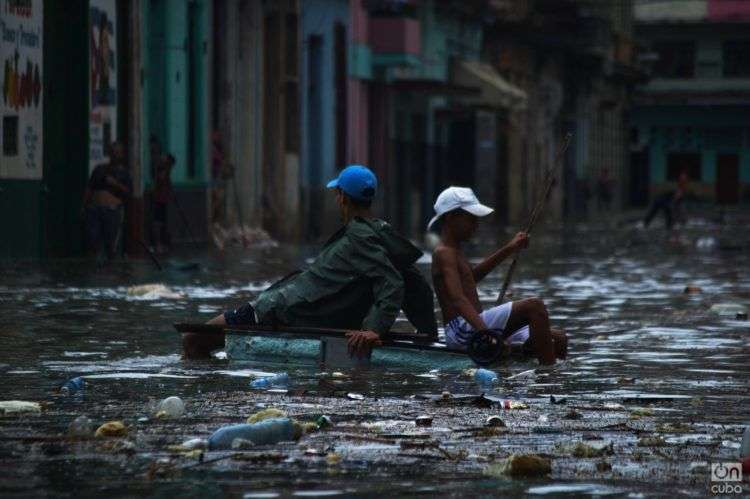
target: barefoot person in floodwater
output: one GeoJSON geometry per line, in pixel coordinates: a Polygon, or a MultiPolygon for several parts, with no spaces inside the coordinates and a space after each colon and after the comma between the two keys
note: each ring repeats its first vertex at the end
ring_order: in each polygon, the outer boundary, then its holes
{"type": "Polygon", "coordinates": [[[506,343],[522,345],[526,351],[535,355],[541,364],[554,364],[556,357],[565,358],[567,351],[567,337],[561,330],[551,330],[547,310],[541,299],[531,298],[507,303],[482,311],[477,291],[477,284],[500,263],[517,250],[528,246],[528,235],[521,231],[506,245],[495,252],[478,265],[471,267],[461,248],[475,233],[479,218],[491,214],[494,210],[480,203],[471,189],[462,187],[449,187],[439,195],[434,207],[436,214],[428,225],[428,230],[438,221],[441,225],[441,239],[433,254],[432,267],[433,281],[444,319],[446,342],[450,348],[466,350],[473,332],[491,329],[513,332],[506,336],[506,343]]]}
{"type": "MultiPolygon", "coordinates": [[[[434,338],[437,334],[432,289],[414,264],[423,252],[396,233],[388,223],[373,217],[370,207],[378,186],[374,173],[364,166],[352,165],[341,171],[339,177],[327,184],[333,190],[345,226],[332,236],[307,270],[290,275],[261,293],[255,301],[215,317],[208,324],[231,325],[270,325],[333,328],[351,330],[347,335],[350,353],[362,357],[368,355],[372,347],[381,344],[381,337],[389,332],[400,309],[404,310],[406,317],[419,332],[434,338]]],[[[185,358],[207,357],[211,351],[224,346],[224,335],[202,335],[198,333],[185,333],[182,338],[185,358]]]]}

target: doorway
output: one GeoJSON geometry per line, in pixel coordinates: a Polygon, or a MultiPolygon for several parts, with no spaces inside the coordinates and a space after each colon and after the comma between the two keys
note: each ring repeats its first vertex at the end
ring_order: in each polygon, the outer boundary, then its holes
{"type": "Polygon", "coordinates": [[[739,159],[737,154],[720,154],[717,158],[717,173],[715,191],[717,204],[732,205],[737,204],[739,200],[739,159]]]}

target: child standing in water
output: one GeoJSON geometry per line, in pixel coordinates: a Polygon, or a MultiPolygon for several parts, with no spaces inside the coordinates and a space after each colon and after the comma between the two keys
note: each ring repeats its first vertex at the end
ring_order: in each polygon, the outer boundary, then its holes
{"type": "Polygon", "coordinates": [[[437,221],[441,223],[440,242],[433,253],[432,274],[435,289],[443,315],[447,345],[452,348],[466,349],[472,334],[476,331],[498,329],[505,331],[506,344],[524,344],[524,349],[533,352],[541,364],[554,364],[556,357],[565,358],[567,351],[567,338],[564,332],[550,329],[549,317],[543,301],[537,297],[502,304],[483,312],[477,292],[477,284],[500,263],[517,250],[528,246],[528,235],[521,231],[506,245],[496,251],[474,267],[470,265],[461,248],[474,234],[480,218],[492,213],[493,209],[481,204],[471,189],[460,187],[449,187],[439,195],[434,206],[436,214],[427,226],[429,230],[437,221]]]}

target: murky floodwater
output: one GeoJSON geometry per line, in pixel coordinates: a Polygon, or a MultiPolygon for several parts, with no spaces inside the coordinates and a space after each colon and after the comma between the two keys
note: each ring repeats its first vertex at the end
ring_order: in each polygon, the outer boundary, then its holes
{"type": "MultiPolygon", "coordinates": [[[[235,252],[225,257],[185,255],[164,271],[156,271],[148,261],[125,262],[100,270],[83,261],[0,264],[0,353],[1,399],[45,402],[41,415],[0,416],[0,491],[5,495],[232,495],[254,497],[281,495],[421,495],[512,494],[555,495],[706,494],[707,471],[685,477],[691,461],[733,461],[743,424],[750,419],[750,322],[708,312],[714,303],[738,303],[750,308],[750,236],[739,226],[719,230],[698,226],[670,239],[656,229],[644,232],[615,231],[577,226],[549,236],[534,236],[532,249],[523,256],[513,298],[538,295],[545,299],[554,325],[566,330],[570,338],[570,358],[548,373],[504,380],[494,394],[528,402],[531,411],[502,415],[514,437],[470,439],[455,436],[455,425],[481,427],[491,409],[459,406],[446,409],[412,396],[449,390],[454,394],[479,393],[469,376],[456,372],[352,371],[337,372],[316,366],[234,362],[218,359],[208,362],[183,362],[178,355],[179,339],[170,327],[174,321],[204,321],[228,307],[252,298],[271,282],[308,259],[315,249],[263,248],[235,252]],[[384,438],[354,444],[321,434],[299,444],[281,444],[282,462],[192,463],[179,459],[179,473],[161,471],[175,464],[163,448],[195,436],[204,437],[223,424],[239,422],[262,404],[283,407],[303,418],[329,413],[350,432],[363,430],[363,421],[402,433],[415,414],[435,410],[433,438],[467,452],[461,461],[415,458],[384,438]],[[135,448],[124,452],[61,438],[72,418],[85,413],[97,423],[118,418],[129,424],[135,448]],[[554,468],[549,478],[527,481],[487,476],[483,471],[492,458],[525,450],[550,455],[554,468]],[[560,441],[590,437],[597,421],[614,432],[596,434],[617,444],[609,471],[561,457],[560,441]],[[187,415],[178,421],[156,424],[145,420],[155,399],[177,394],[188,402],[187,415]],[[247,381],[261,373],[289,371],[295,392],[284,396],[250,391],[247,381]],[[688,435],[664,431],[666,449],[642,457],[637,451],[639,433],[666,424],[690,424],[688,435]],[[128,286],[164,282],[174,296],[129,296],[128,286]],[[84,397],[61,397],[58,389],[67,379],[80,374],[88,381],[84,397]],[[562,415],[577,407],[591,427],[569,428],[562,415]],[[344,459],[334,464],[303,450],[317,446],[344,459]],[[633,408],[651,407],[640,430],[633,408]],[[354,408],[345,393],[360,392],[367,400],[354,408]],[[567,399],[567,405],[550,405],[549,396],[567,399]],[[686,285],[701,287],[702,293],[683,294],[686,285]],[[198,269],[179,270],[191,261],[201,263],[198,269]]],[[[488,306],[494,300],[504,268],[482,284],[481,296],[488,306]]],[[[505,378],[535,367],[535,362],[513,362],[499,372],[505,378]]]]}

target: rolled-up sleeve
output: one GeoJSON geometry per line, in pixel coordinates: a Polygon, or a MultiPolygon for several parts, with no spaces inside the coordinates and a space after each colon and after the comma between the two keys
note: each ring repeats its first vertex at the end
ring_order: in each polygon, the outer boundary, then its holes
{"type": "Polygon", "coordinates": [[[389,331],[399,313],[404,296],[404,282],[401,275],[391,262],[386,251],[378,242],[375,237],[355,238],[350,246],[351,252],[351,262],[370,282],[372,287],[373,303],[363,321],[362,330],[371,330],[382,336],[389,331]]]}

